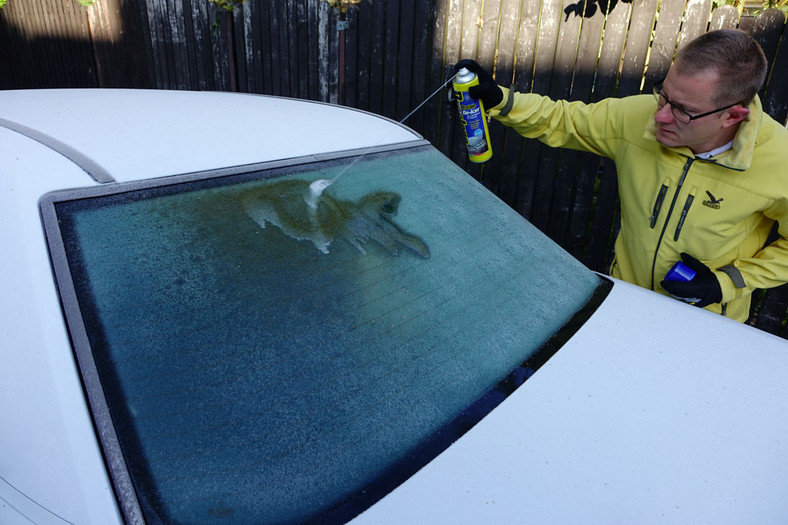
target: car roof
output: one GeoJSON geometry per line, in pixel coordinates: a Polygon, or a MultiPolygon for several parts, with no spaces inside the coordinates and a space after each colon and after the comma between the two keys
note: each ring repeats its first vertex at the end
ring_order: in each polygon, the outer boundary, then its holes
{"type": "Polygon", "coordinates": [[[0,125],[32,136],[38,140],[58,147],[90,163],[88,167],[121,182],[313,155],[317,155],[359,148],[369,148],[418,140],[420,136],[405,126],[380,116],[349,108],[316,102],[249,94],[209,92],[114,89],[54,89],[50,90],[17,90],[0,92],[0,125]],[[277,125],[282,122],[297,124],[287,126],[277,125]]]}

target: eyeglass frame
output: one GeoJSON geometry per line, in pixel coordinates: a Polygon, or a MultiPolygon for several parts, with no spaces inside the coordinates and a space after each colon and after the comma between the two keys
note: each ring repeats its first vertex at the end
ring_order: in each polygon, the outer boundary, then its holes
{"type": "Polygon", "coordinates": [[[665,79],[662,79],[654,84],[652,89],[658,105],[659,111],[667,105],[671,105],[671,112],[675,119],[684,124],[689,124],[694,120],[714,114],[740,104],[740,102],[736,102],[720,108],[711,111],[696,115],[692,115],[681,107],[676,105],[665,96],[661,89],[665,79]],[[690,119],[686,122],[676,115],[676,110],[690,119]],[[666,103],[662,104],[660,98],[664,98],[665,102],[666,103]]]}

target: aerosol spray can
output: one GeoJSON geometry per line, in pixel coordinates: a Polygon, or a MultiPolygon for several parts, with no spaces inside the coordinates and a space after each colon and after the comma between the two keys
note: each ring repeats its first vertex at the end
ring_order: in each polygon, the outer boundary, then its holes
{"type": "Polygon", "coordinates": [[[479,84],[477,75],[466,68],[461,68],[453,80],[453,87],[458,106],[461,121],[464,129],[469,158],[473,162],[479,163],[484,162],[491,158],[492,154],[487,123],[482,102],[471,97],[468,92],[469,88],[479,84]]]}

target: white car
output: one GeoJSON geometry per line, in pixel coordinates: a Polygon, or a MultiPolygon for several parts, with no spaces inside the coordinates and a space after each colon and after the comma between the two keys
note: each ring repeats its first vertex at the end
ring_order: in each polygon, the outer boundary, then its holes
{"type": "Polygon", "coordinates": [[[0,182],[2,327],[0,335],[0,516],[2,524],[221,523],[347,522],[360,523],[715,523],[785,523],[788,519],[788,348],[784,340],[588,270],[412,131],[385,118],[337,106],[265,96],[165,91],[100,90],[0,91],[0,182]]]}

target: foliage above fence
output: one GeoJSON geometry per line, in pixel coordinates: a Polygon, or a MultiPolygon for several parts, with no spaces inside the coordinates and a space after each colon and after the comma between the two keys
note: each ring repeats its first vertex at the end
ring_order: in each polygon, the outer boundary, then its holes
{"type": "MultiPolygon", "coordinates": [[[[712,28],[739,27],[753,34],[765,50],[772,68],[761,95],[765,110],[782,123],[788,118],[788,45],[784,45],[785,15],[778,9],[765,9],[756,17],[742,16],[736,7],[726,5],[715,9],[715,0],[433,0],[363,1],[345,9],[333,7],[340,0],[226,0],[236,7],[226,13],[218,3],[200,0],[98,0],[87,10],[72,0],[12,0],[0,13],[0,59],[4,65],[0,87],[127,87],[238,91],[295,97],[348,105],[400,120],[444,83],[458,59],[473,58],[494,72],[499,83],[563,99],[591,101],[646,91],[667,72],[676,50],[694,37],[712,28]]],[[[492,122],[493,159],[481,166],[468,165],[454,107],[444,96],[434,96],[406,122],[591,269],[604,271],[609,260],[618,220],[616,176],[613,164],[592,155],[544,147],[492,122]]],[[[764,329],[780,333],[788,308],[788,286],[758,296],[757,324],[764,329]]]]}
{"type": "Polygon", "coordinates": [[[241,7],[246,0],[207,0],[207,1],[215,4],[219,8],[226,11],[233,11],[237,8],[241,7]]]}
{"type": "Polygon", "coordinates": [[[716,8],[728,5],[735,7],[740,13],[747,11],[754,11],[750,14],[755,15],[760,13],[761,11],[769,9],[778,9],[785,14],[788,14],[788,0],[762,0],[758,9],[751,9],[752,2],[749,2],[745,0],[714,0],[714,8],[716,8]]]}
{"type": "MultiPolygon", "coordinates": [[[[90,7],[97,0],[73,0],[75,1],[82,5],[86,7],[90,7]]],[[[6,6],[7,0],[0,0],[0,9],[1,9],[6,6]]],[[[214,0],[210,0],[208,1],[212,1],[214,0]]]]}

